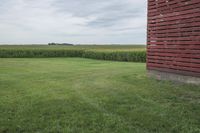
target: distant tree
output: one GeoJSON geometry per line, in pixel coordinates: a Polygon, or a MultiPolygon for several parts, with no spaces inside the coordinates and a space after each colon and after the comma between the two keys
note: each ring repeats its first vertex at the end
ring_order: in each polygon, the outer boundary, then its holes
{"type": "Polygon", "coordinates": [[[67,43],[56,43],[52,42],[54,43],[48,43],[48,45],[64,45],[69,46],[73,46],[73,44],[67,43]]]}
{"type": "Polygon", "coordinates": [[[48,45],[56,45],[56,43],[48,43],[48,45]]]}

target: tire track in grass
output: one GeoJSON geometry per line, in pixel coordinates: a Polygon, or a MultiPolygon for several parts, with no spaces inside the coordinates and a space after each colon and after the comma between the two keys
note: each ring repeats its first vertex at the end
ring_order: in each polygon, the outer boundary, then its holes
{"type": "Polygon", "coordinates": [[[112,112],[107,110],[100,105],[97,100],[90,98],[82,91],[80,91],[81,87],[82,87],[81,84],[76,84],[78,83],[74,84],[74,88],[75,88],[74,90],[77,95],[86,103],[93,107],[98,111],[102,113],[103,115],[108,117],[108,116],[112,118],[114,118],[115,122],[120,124],[123,127],[121,128],[127,127],[129,131],[130,130],[136,129],[131,123],[127,122],[128,121],[124,118],[112,112]]]}

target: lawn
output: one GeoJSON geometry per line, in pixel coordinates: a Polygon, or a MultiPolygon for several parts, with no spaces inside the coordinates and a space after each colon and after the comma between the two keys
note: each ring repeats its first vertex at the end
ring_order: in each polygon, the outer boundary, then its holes
{"type": "Polygon", "coordinates": [[[0,132],[3,133],[96,133],[149,133],[153,132],[164,133],[200,133],[200,86],[177,84],[171,82],[155,80],[146,76],[146,68],[145,63],[119,62],[95,60],[79,58],[0,58],[0,132]]]}

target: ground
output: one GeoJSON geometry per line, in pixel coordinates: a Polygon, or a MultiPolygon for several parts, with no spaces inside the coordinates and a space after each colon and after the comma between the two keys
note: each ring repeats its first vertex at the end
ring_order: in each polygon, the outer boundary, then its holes
{"type": "Polygon", "coordinates": [[[171,132],[178,133],[196,133],[200,132],[200,86],[177,84],[165,81],[159,81],[147,77],[145,63],[132,63],[105,61],[101,61],[77,58],[14,58],[0,58],[0,132],[17,133],[53,133],[57,132],[64,133],[92,133],[96,132],[111,133],[138,133],[148,133],[152,132],[167,133],[171,132]]]}

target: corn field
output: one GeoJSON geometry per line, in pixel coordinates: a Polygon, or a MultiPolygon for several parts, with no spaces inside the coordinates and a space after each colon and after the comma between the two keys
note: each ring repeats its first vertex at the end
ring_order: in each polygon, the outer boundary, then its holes
{"type": "Polygon", "coordinates": [[[114,46],[93,46],[95,45],[89,46],[88,45],[82,46],[32,46],[25,46],[19,45],[21,46],[0,46],[0,58],[36,58],[57,57],[78,57],[95,59],[106,60],[118,61],[135,62],[146,62],[146,53],[145,46],[126,46],[128,45],[122,46],[123,45],[118,46],[112,45],[114,46]]]}

